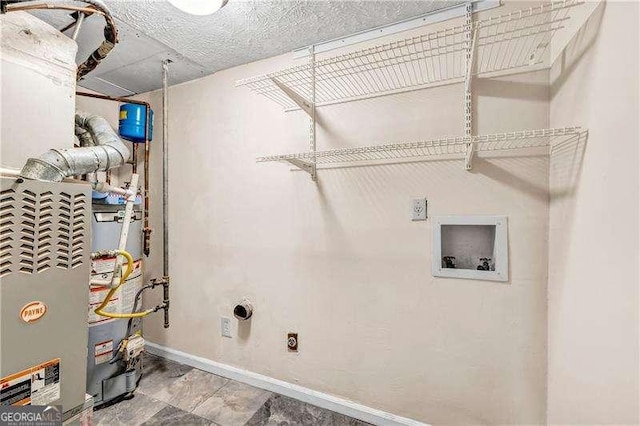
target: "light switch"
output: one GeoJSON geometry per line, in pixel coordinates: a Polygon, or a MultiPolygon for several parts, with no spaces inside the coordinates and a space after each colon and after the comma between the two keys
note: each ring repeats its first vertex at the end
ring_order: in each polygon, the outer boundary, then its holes
{"type": "Polygon", "coordinates": [[[221,334],[223,337],[227,337],[231,338],[232,337],[231,330],[231,322],[230,318],[222,317],[221,318],[221,334]]]}

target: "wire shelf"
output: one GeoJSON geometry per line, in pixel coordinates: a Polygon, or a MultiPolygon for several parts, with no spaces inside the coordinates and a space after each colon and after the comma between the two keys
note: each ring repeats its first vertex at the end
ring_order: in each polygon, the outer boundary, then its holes
{"type": "Polygon", "coordinates": [[[581,127],[567,127],[550,129],[530,130],[466,137],[451,137],[425,141],[379,145],[292,154],[261,157],[256,162],[286,162],[307,171],[315,164],[321,165],[366,162],[376,162],[380,160],[412,160],[426,159],[441,156],[457,155],[464,156],[468,151],[469,143],[475,152],[518,150],[546,147],[550,148],[571,140],[575,140],[581,136],[581,127]]]}
{"type": "MultiPolygon", "coordinates": [[[[466,71],[466,55],[469,44],[469,27],[462,25],[321,60],[315,62],[315,105],[319,106],[409,91],[464,79],[466,71]]],[[[570,9],[585,2],[581,0],[563,0],[473,22],[471,29],[475,34],[476,54],[473,74],[478,75],[526,68],[544,63],[544,54],[548,49],[552,37],[570,17],[570,9]]],[[[268,74],[238,81],[235,86],[244,86],[278,103],[286,109],[297,109],[300,104],[293,100],[289,91],[307,101],[311,100],[312,64],[304,64],[268,74]]]]}

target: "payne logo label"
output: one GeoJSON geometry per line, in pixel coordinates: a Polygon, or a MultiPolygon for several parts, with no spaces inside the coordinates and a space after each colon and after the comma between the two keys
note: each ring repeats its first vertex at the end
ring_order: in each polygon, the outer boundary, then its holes
{"type": "Polygon", "coordinates": [[[29,323],[34,323],[40,319],[46,314],[47,310],[47,306],[42,302],[38,301],[34,301],[27,304],[21,309],[20,313],[20,317],[24,322],[29,323]]]}

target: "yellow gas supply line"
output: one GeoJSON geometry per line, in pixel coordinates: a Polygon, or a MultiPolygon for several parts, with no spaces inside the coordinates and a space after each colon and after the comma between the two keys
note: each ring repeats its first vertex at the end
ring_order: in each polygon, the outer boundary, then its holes
{"type": "Polygon", "coordinates": [[[108,293],[98,308],[93,311],[98,315],[110,318],[139,318],[144,317],[155,311],[151,309],[140,312],[130,313],[111,313],[102,311],[107,305],[116,292],[125,282],[134,269],[134,261],[131,254],[124,250],[116,250],[117,254],[126,258],[127,262],[127,268],[125,272],[122,276],[118,285],[112,288],[108,293]]]}

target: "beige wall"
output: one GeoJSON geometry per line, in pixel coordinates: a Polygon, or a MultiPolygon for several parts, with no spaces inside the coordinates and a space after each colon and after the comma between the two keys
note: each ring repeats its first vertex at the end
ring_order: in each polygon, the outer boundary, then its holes
{"type": "Polygon", "coordinates": [[[588,141],[564,146],[552,155],[551,172],[549,295],[548,422],[556,424],[635,424],[639,423],[638,360],[638,290],[639,280],[638,267],[639,199],[638,192],[639,116],[638,97],[639,85],[638,38],[639,8],[637,2],[610,1],[597,8],[586,25],[576,36],[556,63],[552,75],[552,93],[550,116],[552,126],[579,125],[589,129],[588,141]]]}
{"type": "MultiPolygon", "coordinates": [[[[151,341],[200,356],[347,398],[380,409],[432,423],[545,423],[546,371],[546,306],[548,203],[548,159],[539,156],[477,160],[473,172],[464,172],[462,160],[321,170],[317,185],[303,172],[291,172],[283,164],[255,164],[258,155],[307,149],[308,120],[302,112],[284,113],[276,104],[233,85],[236,80],[291,65],[288,55],[234,68],[170,89],[170,181],[171,329],[162,329],[161,318],[145,320],[146,334],[151,341]],[[430,272],[431,222],[410,222],[410,200],[424,195],[429,199],[429,216],[451,214],[509,215],[511,277],[509,284],[432,278],[430,272]],[[253,320],[238,326],[232,339],[220,337],[220,316],[231,317],[234,304],[246,296],[256,305],[253,320]],[[300,333],[300,353],[288,353],[284,344],[288,330],[300,333]]],[[[462,85],[452,86],[320,109],[319,148],[425,139],[462,133],[462,85]]],[[[481,83],[478,87],[478,132],[543,128],[548,126],[548,73],[540,72],[481,83]]],[[[158,131],[161,115],[158,92],[150,100],[156,106],[158,131]]],[[[149,272],[159,276],[158,266],[149,272]]]]}

